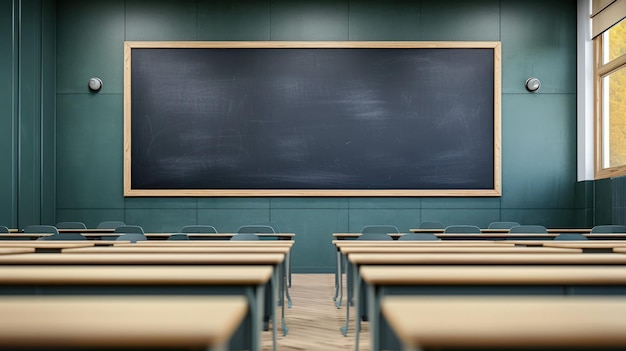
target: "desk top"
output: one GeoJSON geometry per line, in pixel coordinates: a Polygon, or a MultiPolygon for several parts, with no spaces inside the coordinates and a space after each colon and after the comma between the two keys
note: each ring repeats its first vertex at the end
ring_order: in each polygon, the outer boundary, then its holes
{"type": "Polygon", "coordinates": [[[0,255],[4,255],[22,253],[31,253],[35,252],[35,249],[31,247],[4,247],[0,246],[0,255]]]}
{"type": "MultiPolygon", "coordinates": [[[[230,238],[238,234],[236,233],[182,233],[187,235],[190,237],[218,238],[222,237],[226,237],[230,238]]],[[[295,233],[255,233],[257,236],[261,237],[290,238],[295,237],[295,233]]],[[[168,237],[172,235],[172,233],[144,233],[148,237],[156,237],[154,238],[163,237],[168,237]]]]}
{"type": "Polygon", "coordinates": [[[413,266],[385,266],[367,265],[360,268],[362,279],[369,284],[380,285],[522,285],[588,284],[599,285],[626,284],[626,267],[574,266],[440,266],[433,267],[413,266]]]}
{"type": "Polygon", "coordinates": [[[400,340],[407,346],[431,348],[455,347],[466,348],[497,347],[503,348],[520,347],[591,347],[626,346],[626,318],[626,302],[624,298],[605,297],[601,299],[590,297],[480,297],[433,297],[385,296],[382,301],[381,310],[400,340]]]}
{"type": "Polygon", "coordinates": [[[474,240],[463,240],[445,241],[441,240],[427,241],[381,241],[359,240],[333,240],[332,243],[338,247],[365,247],[369,246],[382,247],[410,246],[419,247],[495,247],[493,246],[502,247],[513,247],[515,243],[501,240],[499,241],[494,241],[482,240],[478,241],[474,240]]]}
{"type": "Polygon", "coordinates": [[[582,241],[550,241],[543,243],[543,247],[568,248],[609,248],[626,247],[626,241],[621,241],[617,242],[613,241],[608,241],[600,240],[596,241],[588,240],[584,240],[582,241]]]}
{"type": "Polygon", "coordinates": [[[283,262],[285,255],[274,253],[214,253],[210,254],[190,253],[182,255],[173,253],[119,254],[114,253],[108,254],[99,253],[93,254],[76,254],[68,255],[64,254],[46,255],[24,253],[26,254],[0,256],[0,265],[14,265],[18,264],[35,265],[71,265],[75,264],[84,265],[253,265],[257,264],[266,265],[277,265],[283,262]]]}
{"type": "Polygon", "coordinates": [[[164,246],[160,247],[156,246],[117,246],[113,247],[99,247],[77,248],[69,248],[61,250],[64,253],[96,253],[107,254],[130,253],[142,254],[155,253],[178,253],[182,254],[195,253],[271,253],[287,254],[291,248],[286,246],[280,247],[251,247],[247,246],[237,247],[228,247],[224,246],[220,247],[201,246],[197,247],[168,247],[164,246]]]}
{"type": "Polygon", "coordinates": [[[520,238],[554,238],[559,235],[555,233],[504,233],[500,232],[500,233],[439,233],[434,234],[439,238],[445,239],[464,238],[474,237],[478,239],[492,239],[513,238],[511,239],[520,238]]]}
{"type": "Polygon", "coordinates": [[[492,265],[496,264],[513,265],[591,265],[597,264],[612,265],[622,265],[626,264],[626,255],[618,254],[594,253],[588,253],[576,255],[570,254],[529,254],[519,253],[514,255],[494,253],[489,255],[472,253],[419,253],[415,254],[407,253],[395,253],[391,254],[375,253],[357,253],[347,256],[352,263],[359,264],[412,265],[461,265],[465,264],[476,265],[492,265]]]}
{"type": "MultiPolygon", "coordinates": [[[[139,247],[139,246],[144,247],[292,247],[296,242],[292,240],[277,240],[268,241],[264,240],[252,241],[236,241],[226,240],[222,241],[216,240],[183,240],[179,241],[175,240],[170,241],[168,240],[149,240],[145,241],[138,241],[135,243],[130,244],[130,246],[139,247]]],[[[128,245],[120,245],[124,247],[128,245]]]]}
{"type": "Polygon", "coordinates": [[[500,247],[494,245],[490,247],[455,247],[451,246],[447,247],[425,247],[407,246],[385,247],[341,247],[341,252],[346,255],[358,253],[478,253],[491,254],[495,253],[520,254],[527,254],[532,253],[536,254],[557,253],[581,253],[584,251],[579,248],[560,248],[556,247],[552,248],[542,247],[500,247]]]}
{"type": "MultiPolygon", "coordinates": [[[[592,229],[588,228],[547,228],[547,233],[590,233],[592,229]]],[[[435,229],[431,229],[415,228],[408,231],[417,233],[421,232],[432,233],[442,233],[446,230],[442,228],[435,229]]],[[[482,228],[481,231],[483,233],[508,233],[510,229],[494,229],[482,228]]]]}
{"type": "MultiPolygon", "coordinates": [[[[57,285],[62,284],[85,285],[105,285],[109,284],[126,285],[231,285],[253,284],[257,285],[266,283],[270,279],[273,267],[260,265],[254,266],[245,265],[235,266],[166,266],[162,265],[148,266],[87,266],[79,265],[72,266],[0,266],[0,285],[14,284],[33,285],[57,285]]],[[[58,257],[65,255],[48,255],[58,257]]],[[[70,255],[74,257],[83,255],[70,255]]]]}
{"type": "Polygon", "coordinates": [[[0,347],[5,348],[12,347],[97,348],[104,347],[113,348],[134,346],[149,347],[203,347],[220,345],[229,339],[241,323],[247,311],[247,302],[243,296],[187,296],[183,299],[174,297],[143,296],[139,297],[121,296],[74,296],[70,297],[50,296],[38,297],[0,297],[0,314],[12,317],[0,319],[0,347]]]}
{"type": "Polygon", "coordinates": [[[0,248],[15,248],[22,247],[38,249],[39,248],[52,249],[75,248],[94,247],[94,241],[58,241],[54,240],[48,241],[32,241],[0,241],[0,248]]]}
{"type": "Polygon", "coordinates": [[[34,240],[39,238],[41,237],[50,236],[53,234],[47,233],[0,233],[0,240],[5,239],[22,239],[26,238],[34,240]]]}

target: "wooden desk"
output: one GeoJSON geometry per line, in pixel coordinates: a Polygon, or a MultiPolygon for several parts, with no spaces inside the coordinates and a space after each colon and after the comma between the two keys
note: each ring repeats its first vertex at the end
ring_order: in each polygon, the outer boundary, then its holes
{"type": "Polygon", "coordinates": [[[473,234],[469,233],[440,233],[434,234],[439,238],[446,240],[524,240],[528,240],[545,239],[550,240],[555,238],[559,234],[553,233],[507,233],[477,233],[473,234]]]}
{"type": "Polygon", "coordinates": [[[34,253],[36,249],[29,247],[2,247],[0,244],[0,255],[5,255],[23,253],[34,253]]]}
{"type": "Polygon", "coordinates": [[[621,241],[617,242],[613,241],[607,241],[601,240],[597,241],[587,240],[582,241],[555,241],[547,242],[543,244],[544,247],[565,248],[578,248],[583,250],[583,252],[589,252],[602,253],[600,252],[610,253],[614,252],[614,248],[626,247],[626,241],[621,241]]]}
{"type": "Polygon", "coordinates": [[[0,241],[0,248],[32,248],[37,253],[60,253],[62,249],[69,248],[80,248],[93,247],[94,243],[90,241],[32,241],[10,241],[4,242],[0,241]]]}
{"type": "MultiPolygon", "coordinates": [[[[238,233],[184,233],[191,239],[203,240],[220,239],[225,240],[229,240],[238,233]]],[[[295,233],[256,233],[255,235],[262,238],[272,238],[280,240],[293,240],[295,237],[295,233]]],[[[146,237],[153,239],[166,239],[170,237],[173,233],[145,233],[146,237]]]]}
{"type": "Polygon", "coordinates": [[[449,347],[478,349],[489,348],[513,349],[522,347],[536,349],[555,348],[566,349],[570,348],[577,349],[584,347],[590,350],[601,348],[626,348],[626,318],[626,300],[622,298],[605,297],[601,299],[581,297],[562,298],[558,297],[491,297],[487,299],[479,297],[428,297],[390,296],[383,298],[381,306],[382,313],[402,342],[405,350],[444,349],[449,347]]]}
{"type": "MultiPolygon", "coordinates": [[[[213,253],[209,254],[195,253],[141,253],[137,254],[125,253],[85,253],[81,254],[67,254],[53,255],[31,254],[0,256],[0,266],[5,265],[82,265],[86,266],[107,265],[225,265],[272,265],[274,273],[270,282],[270,294],[266,303],[272,315],[273,325],[277,325],[275,316],[276,290],[271,287],[283,283],[279,277],[280,267],[285,259],[285,255],[277,253],[213,253]]],[[[282,323],[284,335],[288,330],[283,317],[282,323]]],[[[276,340],[276,328],[272,328],[274,342],[276,340]]],[[[284,317],[284,302],[281,313],[284,317]]],[[[102,249],[115,249],[111,247],[102,249]]],[[[281,294],[286,289],[282,288],[281,294]]]]}
{"type": "Polygon", "coordinates": [[[215,240],[170,240],[150,240],[146,241],[138,241],[130,245],[136,247],[142,246],[140,247],[288,247],[292,248],[296,241],[267,241],[263,240],[255,241],[235,241],[227,240],[223,241],[215,240]]]}
{"type": "MultiPolygon", "coordinates": [[[[70,254],[266,254],[273,253],[277,254],[288,255],[292,245],[281,245],[277,246],[263,245],[213,245],[209,244],[180,246],[154,245],[150,245],[138,246],[131,244],[129,245],[110,247],[90,247],[68,248],[62,250],[63,253],[70,254]]],[[[278,284],[281,307],[283,307],[283,298],[286,293],[288,307],[291,308],[292,302],[286,282],[286,268],[283,263],[280,275],[281,277],[280,282],[275,282],[278,284]]],[[[284,317],[284,308],[281,308],[281,315],[284,317]]],[[[283,324],[283,328],[286,332],[288,328],[283,324]]]]}
{"type": "Polygon", "coordinates": [[[53,234],[47,233],[3,233],[1,234],[0,235],[0,240],[34,240],[38,239],[42,237],[50,236],[53,234]]]}
{"type": "Polygon", "coordinates": [[[286,246],[280,247],[252,247],[248,246],[234,247],[226,247],[228,246],[216,247],[205,246],[197,247],[189,247],[145,246],[115,246],[113,247],[93,247],[71,248],[63,249],[62,253],[101,253],[110,254],[127,253],[138,254],[161,253],[176,253],[180,254],[195,253],[277,253],[286,255],[291,248],[286,246]]]}
{"type": "MultiPolygon", "coordinates": [[[[367,260],[373,260],[379,258],[387,264],[409,264],[422,255],[444,254],[445,255],[478,254],[482,256],[493,255],[505,256],[522,255],[526,256],[539,255],[581,254],[584,250],[577,248],[562,248],[528,247],[502,246],[499,244],[489,244],[481,246],[467,246],[463,247],[447,246],[437,247],[405,246],[399,245],[374,247],[376,246],[362,246],[346,244],[340,244],[339,249],[343,255],[345,255],[352,264],[348,266],[347,275],[347,289],[348,301],[352,301],[353,296],[359,296],[353,291],[359,291],[361,286],[361,281],[357,269],[360,264],[373,264],[368,261],[367,263],[353,262],[352,256],[369,255],[367,260]]],[[[346,336],[349,326],[350,304],[346,304],[346,324],[340,329],[346,336]]],[[[357,298],[357,304],[361,304],[360,310],[365,310],[363,303],[357,298]]],[[[356,314],[357,321],[360,317],[360,314],[356,314]]],[[[343,290],[340,293],[340,301],[343,294],[343,290]]]]}
{"type": "Polygon", "coordinates": [[[446,241],[442,240],[424,241],[414,241],[410,240],[404,241],[386,241],[364,240],[333,240],[332,243],[337,247],[356,247],[365,246],[388,247],[406,246],[433,247],[491,247],[495,246],[500,247],[511,247],[515,246],[513,242],[505,241],[490,241],[462,240],[446,241]]]}
{"type": "MultiPolygon", "coordinates": [[[[626,265],[626,255],[594,253],[576,254],[554,254],[550,253],[542,254],[527,254],[523,253],[511,254],[493,253],[489,254],[463,253],[421,253],[417,254],[405,253],[384,254],[378,253],[354,253],[349,255],[348,260],[355,266],[352,282],[354,288],[356,303],[356,312],[358,317],[363,309],[358,297],[361,287],[361,279],[358,268],[363,265],[397,265],[440,266],[453,265],[476,266],[505,265],[510,266],[522,265],[526,266],[543,265],[571,266],[590,265],[626,265]]],[[[349,308],[346,308],[346,324],[342,329],[346,335],[349,325],[349,308]]],[[[357,318],[356,329],[360,329],[359,317],[357,318]]]]}
{"type": "Polygon", "coordinates": [[[589,233],[587,234],[582,234],[585,236],[589,239],[598,240],[626,240],[626,233],[589,233]]]}
{"type": "Polygon", "coordinates": [[[545,247],[489,247],[485,246],[481,247],[455,247],[451,246],[445,247],[431,247],[409,246],[403,247],[343,247],[339,250],[345,255],[360,253],[388,253],[392,254],[399,253],[410,253],[414,254],[421,253],[476,253],[491,254],[496,253],[505,254],[526,254],[567,253],[581,253],[584,251],[580,248],[565,248],[555,247],[551,248],[545,247]]]}
{"type": "MultiPolygon", "coordinates": [[[[201,241],[199,240],[209,241],[207,240],[215,241],[219,240],[228,241],[238,233],[185,233],[190,240],[194,240],[201,241]]],[[[258,236],[261,240],[268,239],[275,239],[278,241],[293,241],[295,237],[295,233],[257,233],[254,235],[258,236]]],[[[146,233],[146,238],[153,240],[165,240],[170,237],[173,233],[146,233]]],[[[288,286],[291,287],[291,256],[289,252],[287,255],[285,264],[286,268],[288,282],[288,286]]]]}
{"type": "MultiPolygon", "coordinates": [[[[343,298],[343,280],[342,278],[344,262],[344,257],[340,249],[345,246],[358,247],[364,246],[385,247],[392,247],[401,246],[406,247],[410,246],[429,247],[480,247],[498,245],[502,247],[507,246],[513,247],[515,244],[502,241],[489,241],[463,240],[445,241],[441,240],[425,241],[399,241],[395,240],[391,241],[350,240],[343,240],[340,236],[344,234],[360,236],[362,234],[356,233],[336,233],[332,235],[341,239],[332,241],[336,251],[335,293],[333,299],[336,303],[337,308],[340,308],[343,298]]],[[[348,286],[350,289],[350,279],[348,279],[348,286]]],[[[349,298],[352,292],[349,290],[349,298]]]]}
{"type": "Polygon", "coordinates": [[[58,232],[61,233],[73,233],[94,234],[107,234],[107,233],[111,234],[115,232],[115,229],[111,228],[85,228],[87,229],[79,228],[57,228],[58,232]]]}
{"type": "MultiPolygon", "coordinates": [[[[239,295],[247,297],[249,309],[248,325],[246,328],[251,334],[244,338],[245,343],[242,347],[260,351],[260,335],[262,327],[262,316],[265,286],[272,275],[272,267],[263,265],[253,266],[165,266],[161,265],[147,266],[73,266],[0,266],[0,295],[7,295],[179,295],[185,295],[181,301],[186,301],[189,295],[239,295]]],[[[38,256],[62,257],[66,255],[49,255],[33,254],[38,256]]],[[[156,318],[153,313],[151,317],[157,322],[168,318],[156,318]]],[[[67,255],[71,257],[88,256],[89,255],[67,255]]],[[[160,307],[152,312],[163,311],[160,307]]],[[[11,323],[11,317],[6,323],[11,323]]],[[[124,317],[133,318],[124,314],[124,317]]]]}
{"type": "MultiPolygon", "coordinates": [[[[592,229],[588,228],[547,228],[547,232],[552,234],[557,233],[590,233],[592,229]]],[[[444,233],[445,229],[444,228],[438,229],[427,229],[417,228],[415,229],[409,229],[410,232],[418,233],[422,232],[429,233],[444,233]]],[[[480,233],[508,233],[510,229],[496,229],[482,228],[480,233]]]]}
{"type": "Polygon", "coordinates": [[[481,266],[443,266],[435,267],[413,266],[361,266],[360,274],[366,284],[370,322],[371,346],[373,350],[393,348],[393,338],[381,316],[380,300],[382,296],[397,295],[570,295],[626,295],[626,267],[574,266],[481,266]]]}
{"type": "Polygon", "coordinates": [[[0,297],[0,313],[8,318],[0,318],[0,348],[6,349],[17,348],[73,349],[118,348],[140,347],[145,348],[161,348],[166,347],[216,350],[225,350],[232,335],[242,323],[248,307],[244,296],[220,296],[202,297],[198,296],[172,297],[143,296],[139,297],[119,296],[78,297],[38,296],[36,297],[0,297]]]}

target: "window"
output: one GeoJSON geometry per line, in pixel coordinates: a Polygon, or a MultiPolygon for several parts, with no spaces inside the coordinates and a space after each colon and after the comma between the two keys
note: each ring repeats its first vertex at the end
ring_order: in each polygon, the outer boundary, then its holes
{"type": "Polygon", "coordinates": [[[626,175],[626,39],[626,18],[594,38],[595,64],[595,103],[596,157],[595,178],[605,178],[626,175]]]}

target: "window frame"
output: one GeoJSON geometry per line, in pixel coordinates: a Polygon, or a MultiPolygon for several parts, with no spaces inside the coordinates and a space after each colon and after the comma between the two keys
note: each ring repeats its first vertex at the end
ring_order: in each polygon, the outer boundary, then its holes
{"type": "Polygon", "coordinates": [[[594,63],[594,128],[595,140],[594,175],[595,179],[602,179],[626,175],[626,164],[613,167],[603,167],[603,154],[604,150],[603,146],[605,143],[603,131],[605,127],[603,119],[603,107],[604,97],[603,80],[605,77],[622,69],[626,69],[626,54],[617,57],[603,64],[604,35],[599,35],[593,39],[594,63]]]}

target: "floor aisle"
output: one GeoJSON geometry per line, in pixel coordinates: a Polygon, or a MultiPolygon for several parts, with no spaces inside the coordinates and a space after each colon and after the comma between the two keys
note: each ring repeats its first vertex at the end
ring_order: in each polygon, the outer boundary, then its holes
{"type": "MultiPolygon", "coordinates": [[[[332,298],[334,294],[334,274],[293,274],[292,279],[292,287],[290,291],[294,307],[285,310],[287,324],[289,328],[288,336],[283,336],[282,329],[278,329],[278,350],[283,351],[308,350],[354,350],[354,320],[351,319],[348,336],[344,337],[339,328],[345,324],[345,305],[337,309],[332,298]]],[[[360,351],[369,351],[369,336],[367,323],[362,323],[362,331],[360,337],[360,351]]],[[[263,332],[262,347],[264,351],[271,351],[271,332],[263,332]]],[[[280,316],[280,307],[277,314],[280,316]]],[[[351,314],[355,310],[351,309],[351,314]]]]}

